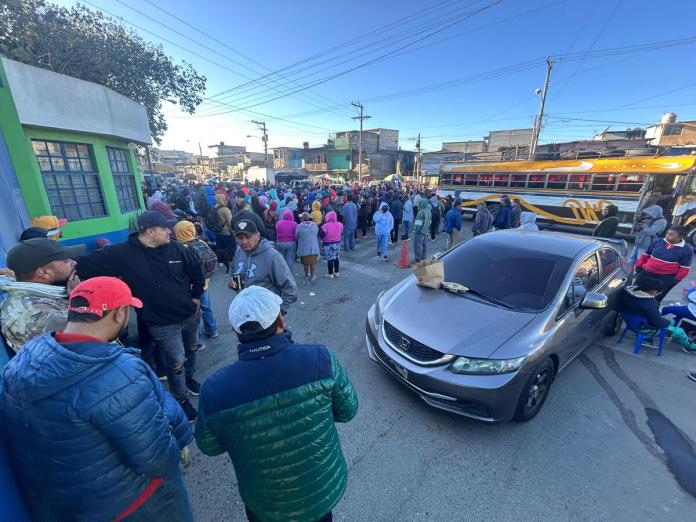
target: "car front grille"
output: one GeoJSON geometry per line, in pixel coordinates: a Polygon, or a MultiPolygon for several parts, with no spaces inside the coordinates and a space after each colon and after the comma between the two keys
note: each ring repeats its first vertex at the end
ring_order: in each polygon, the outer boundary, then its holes
{"type": "Polygon", "coordinates": [[[384,332],[389,343],[399,351],[406,354],[415,360],[427,363],[433,362],[443,358],[445,354],[431,348],[403,333],[386,321],[384,323],[384,332]]]}

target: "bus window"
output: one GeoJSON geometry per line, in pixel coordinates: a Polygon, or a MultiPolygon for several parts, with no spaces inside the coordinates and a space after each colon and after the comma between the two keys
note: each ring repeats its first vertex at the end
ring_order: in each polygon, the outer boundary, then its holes
{"type": "Polygon", "coordinates": [[[528,188],[544,188],[545,184],[546,176],[545,174],[530,174],[529,177],[528,188]]]}
{"type": "Polygon", "coordinates": [[[480,174],[480,178],[479,185],[482,186],[492,186],[493,184],[493,178],[494,178],[493,174],[480,174]]]}
{"type": "Polygon", "coordinates": [[[494,186],[499,187],[507,187],[509,186],[510,178],[510,174],[495,174],[494,177],[494,186]]]}
{"type": "Polygon", "coordinates": [[[645,175],[641,174],[620,174],[619,180],[618,191],[623,192],[640,192],[645,180],[645,175]]]}
{"type": "Polygon", "coordinates": [[[475,174],[466,174],[464,184],[468,186],[477,186],[478,184],[478,174],[473,173],[475,174]]]}
{"type": "Polygon", "coordinates": [[[450,173],[442,173],[440,176],[440,184],[444,185],[448,185],[451,184],[452,180],[452,174],[450,173]]]}
{"type": "Polygon", "coordinates": [[[548,177],[547,188],[552,189],[565,189],[568,177],[568,174],[549,174],[548,177]]]}
{"type": "Polygon", "coordinates": [[[454,175],[453,182],[454,185],[462,185],[463,181],[463,175],[454,175]]]}
{"type": "Polygon", "coordinates": [[[595,174],[592,181],[592,191],[614,191],[616,183],[619,177],[614,174],[595,174]]]}
{"type": "Polygon", "coordinates": [[[571,174],[569,178],[568,189],[571,190],[589,190],[590,186],[590,181],[591,175],[587,174],[571,174]]]}
{"type": "Polygon", "coordinates": [[[526,185],[527,177],[527,173],[512,173],[511,176],[511,180],[510,187],[524,188],[526,185]]]}

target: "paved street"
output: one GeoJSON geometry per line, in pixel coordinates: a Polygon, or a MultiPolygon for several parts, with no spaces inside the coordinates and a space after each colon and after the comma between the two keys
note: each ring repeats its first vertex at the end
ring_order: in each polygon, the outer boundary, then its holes
{"type": "MultiPolygon", "coordinates": [[[[365,313],[379,292],[411,274],[394,266],[400,246],[390,253],[390,264],[377,259],[374,239],[360,242],[355,252],[341,254],[341,279],[325,279],[326,263],[320,263],[320,279],[309,286],[301,282],[299,263],[293,268],[299,282],[299,298],[287,317],[296,340],[324,343],[331,348],[346,368],[358,392],[361,407],[353,422],[338,426],[351,475],[347,493],[334,511],[336,520],[356,521],[501,520],[647,520],[660,521],[693,520],[696,508],[694,440],[696,436],[696,416],[692,415],[696,385],[685,377],[687,370],[696,370],[696,357],[685,354],[669,343],[659,360],[649,349],[637,356],[631,354],[631,337],[619,347],[616,337],[603,339],[571,364],[556,380],[546,405],[534,421],[490,426],[431,409],[369,359],[364,344],[365,313]]],[[[232,465],[226,455],[215,458],[204,457],[194,448],[185,476],[197,521],[245,520],[232,465]]],[[[226,288],[226,277],[220,271],[211,282],[212,296],[221,333],[200,356],[199,379],[236,358],[236,338],[227,324],[227,307],[234,294],[226,288]]],[[[429,246],[429,255],[444,248],[444,233],[429,246]]]]}

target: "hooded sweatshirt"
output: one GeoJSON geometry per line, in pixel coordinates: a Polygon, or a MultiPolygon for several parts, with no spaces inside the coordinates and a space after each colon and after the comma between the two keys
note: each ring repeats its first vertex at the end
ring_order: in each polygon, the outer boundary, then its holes
{"type": "Polygon", "coordinates": [[[413,221],[414,217],[413,208],[413,202],[411,198],[407,198],[403,205],[402,220],[405,222],[409,222],[413,221]]]}
{"type": "Polygon", "coordinates": [[[348,230],[352,230],[356,228],[357,224],[358,214],[358,208],[356,204],[352,201],[348,201],[343,207],[341,213],[342,214],[345,226],[348,230]]]}
{"type": "Polygon", "coordinates": [[[535,222],[538,216],[533,212],[521,212],[520,219],[520,225],[519,229],[527,231],[539,231],[539,229],[535,222]]]}
{"type": "Polygon", "coordinates": [[[0,290],[7,292],[8,296],[2,303],[0,307],[0,325],[4,336],[11,349],[16,352],[28,341],[32,338],[47,332],[63,330],[67,323],[67,316],[68,298],[65,287],[36,283],[18,282],[0,275],[0,290]]]}
{"type": "Polygon", "coordinates": [[[232,270],[241,274],[244,287],[255,286],[261,286],[279,295],[283,301],[281,305],[281,311],[286,313],[290,305],[297,300],[297,286],[293,276],[283,256],[273,248],[271,242],[262,238],[256,248],[250,252],[246,252],[238,246],[232,262],[232,270]]]}
{"type": "Polygon", "coordinates": [[[418,202],[418,213],[415,220],[414,225],[414,234],[428,234],[432,218],[429,203],[425,198],[420,198],[418,202]]]}
{"type": "Polygon", "coordinates": [[[204,290],[205,278],[199,263],[194,254],[185,247],[173,241],[155,248],[145,246],[139,239],[137,234],[131,234],[126,242],[116,244],[77,258],[77,275],[83,280],[97,276],[119,277],[129,286],[134,296],[143,301],[142,316],[146,325],[167,325],[180,323],[194,315],[196,311],[196,306],[191,299],[200,297],[204,290]]]}
{"type": "Polygon", "coordinates": [[[222,225],[222,230],[218,233],[225,235],[231,235],[232,231],[232,211],[227,207],[228,199],[226,193],[215,193],[215,207],[219,221],[222,225]]]}
{"type": "Polygon", "coordinates": [[[656,328],[662,328],[670,325],[672,323],[660,315],[659,304],[655,298],[640,290],[635,286],[623,288],[620,294],[619,306],[619,310],[644,317],[649,327],[656,328]]]}
{"type": "Polygon", "coordinates": [[[294,220],[293,213],[289,210],[284,210],[281,216],[281,220],[276,223],[276,228],[277,236],[276,241],[279,243],[295,243],[296,240],[295,235],[295,231],[298,225],[294,220]]]}
{"type": "Polygon", "coordinates": [[[343,224],[337,222],[337,217],[336,212],[332,211],[327,213],[326,218],[326,223],[320,228],[323,233],[323,243],[326,244],[339,243],[341,239],[343,231],[343,224]]]}
{"type": "Polygon", "coordinates": [[[654,241],[658,237],[667,229],[667,222],[663,215],[663,209],[658,205],[653,205],[643,209],[642,214],[649,216],[650,220],[637,232],[634,245],[635,248],[640,248],[647,249],[654,241]]]}
{"type": "Polygon", "coordinates": [[[173,480],[179,472],[180,449],[192,441],[191,429],[181,409],[170,394],[165,391],[148,365],[140,359],[138,350],[86,337],[82,341],[59,342],[49,333],[31,340],[5,368],[0,387],[0,409],[3,413],[3,426],[19,480],[32,511],[33,519],[47,522],[112,520],[142,494],[157,479],[173,480]]]}
{"type": "Polygon", "coordinates": [[[650,273],[660,275],[671,275],[678,281],[683,280],[689,273],[693,255],[693,250],[691,246],[686,244],[684,240],[676,244],[669,243],[666,239],[660,239],[654,241],[641,256],[636,263],[636,267],[642,269],[650,273]]]}
{"type": "Polygon", "coordinates": [[[309,221],[304,221],[298,225],[295,232],[295,236],[297,240],[297,255],[301,257],[305,256],[318,255],[320,251],[318,237],[319,233],[319,229],[314,221],[308,220],[309,221]]]}
{"type": "Polygon", "coordinates": [[[319,226],[321,225],[323,219],[323,215],[321,211],[321,203],[316,199],[312,204],[311,218],[316,225],[319,226]]]}
{"type": "Polygon", "coordinates": [[[478,233],[485,233],[489,231],[491,227],[493,218],[485,203],[481,203],[478,207],[475,219],[475,223],[474,227],[477,229],[478,233]]]}
{"type": "Polygon", "coordinates": [[[394,219],[392,215],[389,211],[389,205],[386,203],[382,203],[379,210],[374,214],[373,219],[375,223],[375,231],[376,235],[388,235],[394,227],[394,219]],[[386,210],[385,212],[382,212],[382,208],[386,210]]]}
{"type": "Polygon", "coordinates": [[[619,223],[618,214],[618,206],[611,204],[607,206],[607,217],[600,222],[594,230],[592,235],[596,237],[613,238],[618,228],[619,223]]]}

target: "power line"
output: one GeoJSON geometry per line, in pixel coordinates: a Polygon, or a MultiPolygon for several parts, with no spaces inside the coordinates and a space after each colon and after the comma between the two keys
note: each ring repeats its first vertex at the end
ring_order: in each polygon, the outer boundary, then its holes
{"type": "MultiPolygon", "coordinates": [[[[237,61],[222,53],[192,38],[172,27],[134,7],[131,6],[122,0],[114,0],[129,9],[159,25],[179,36],[234,64],[251,71],[257,73],[255,70],[238,61],[237,61]]],[[[247,79],[251,79],[251,77],[247,75],[231,69],[225,68],[227,70],[235,73],[247,79]]],[[[321,106],[307,100],[299,100],[317,107],[325,107],[325,105],[321,106]]],[[[278,92],[283,92],[283,90],[276,87],[268,87],[277,91],[278,92]]],[[[135,24],[123,18],[123,21],[135,26],[135,24]]],[[[85,2],[93,6],[95,5],[90,2],[85,2]]],[[[280,80],[275,80],[275,83],[280,83],[280,80]]],[[[225,44],[221,44],[226,47],[232,49],[225,44]]],[[[96,7],[104,12],[109,12],[96,7]]],[[[158,7],[161,11],[167,12],[162,9],[158,7]]],[[[190,23],[186,25],[193,27],[190,23]]],[[[189,52],[191,50],[185,49],[189,52]]]]}
{"type": "MultiPolygon", "coordinates": [[[[385,57],[411,46],[455,25],[484,11],[506,0],[494,0],[483,7],[467,13],[453,20],[452,22],[406,44],[377,57],[355,66],[323,78],[306,83],[297,89],[291,90],[282,95],[272,97],[265,99],[262,97],[260,101],[252,100],[252,104],[245,106],[248,108],[271,102],[291,95],[327,82],[331,80],[345,75],[349,73],[367,66],[380,60],[385,57]]],[[[429,31],[429,29],[414,33],[418,34],[429,31]]]]}

